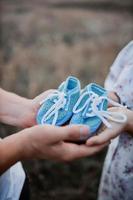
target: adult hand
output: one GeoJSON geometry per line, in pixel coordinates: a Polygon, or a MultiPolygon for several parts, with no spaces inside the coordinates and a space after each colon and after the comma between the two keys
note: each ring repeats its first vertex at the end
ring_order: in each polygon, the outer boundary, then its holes
{"type": "MultiPolygon", "coordinates": [[[[116,92],[110,91],[108,91],[108,98],[113,100],[114,101],[118,103],[120,103],[120,99],[116,92]]],[[[110,102],[108,105],[108,107],[112,107],[113,106],[110,102]]]]}
{"type": "Polygon", "coordinates": [[[36,114],[39,107],[40,106],[39,103],[41,101],[48,96],[51,92],[56,91],[54,90],[49,90],[44,92],[40,95],[33,99],[27,99],[12,93],[8,92],[4,90],[0,89],[0,98],[1,96],[0,105],[0,122],[4,122],[3,123],[12,125],[24,128],[34,126],[32,125],[36,125],[36,114]]]}
{"type": "Polygon", "coordinates": [[[84,144],[79,145],[72,142],[64,142],[67,141],[75,141],[87,136],[88,132],[88,127],[84,126],[75,126],[77,125],[70,126],[58,127],[50,125],[38,125],[40,126],[36,126],[29,129],[27,129],[27,131],[29,135],[29,140],[24,144],[26,144],[26,148],[24,148],[26,151],[23,155],[27,155],[27,151],[26,149],[28,148],[29,156],[26,158],[35,158],[50,159],[58,161],[69,161],[88,156],[92,155],[104,148],[107,144],[96,146],[98,147],[91,147],[89,148],[84,144]]]}
{"type": "Polygon", "coordinates": [[[33,99],[29,100],[28,98],[27,103],[27,105],[23,111],[22,112],[21,118],[20,121],[21,124],[19,125],[24,128],[29,127],[30,127],[37,124],[36,121],[36,115],[38,110],[40,106],[40,102],[46,98],[47,96],[57,90],[52,89],[50,90],[48,90],[42,93],[33,99]]]}
{"type": "Polygon", "coordinates": [[[125,132],[133,133],[133,127],[132,123],[133,119],[133,112],[128,109],[127,109],[123,107],[124,108],[117,107],[113,107],[108,109],[110,110],[108,111],[116,112],[120,112],[126,115],[127,117],[127,121],[124,123],[119,123],[110,121],[110,123],[112,126],[112,128],[108,128],[102,127],[103,131],[102,131],[97,135],[91,138],[86,141],[86,145],[89,146],[101,145],[105,143],[112,141],[110,140],[118,136],[120,133],[125,132]]]}
{"type": "Polygon", "coordinates": [[[12,165],[19,161],[27,159],[46,159],[58,161],[66,162],[84,157],[93,155],[103,149],[107,144],[108,143],[104,144],[91,147],[88,147],[84,144],[79,145],[74,143],[69,142],[65,142],[65,141],[78,140],[81,138],[85,137],[88,133],[88,127],[84,126],[70,126],[58,127],[50,125],[37,125],[30,128],[25,129],[20,132],[7,137],[0,141],[0,172],[2,173],[12,165]],[[10,146],[10,151],[9,149],[10,146]]]}

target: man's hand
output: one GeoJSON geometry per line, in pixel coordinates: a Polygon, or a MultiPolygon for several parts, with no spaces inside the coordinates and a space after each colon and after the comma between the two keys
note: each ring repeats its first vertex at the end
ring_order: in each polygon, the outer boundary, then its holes
{"type": "Polygon", "coordinates": [[[66,162],[84,157],[93,155],[103,149],[107,144],[108,143],[104,143],[104,144],[91,147],[88,147],[84,144],[80,145],[69,142],[64,142],[67,141],[74,141],[84,137],[88,134],[88,127],[84,126],[70,126],[58,127],[50,125],[38,125],[31,128],[24,129],[24,130],[18,133],[5,138],[0,143],[0,172],[2,173],[12,165],[18,161],[28,159],[46,159],[58,161],[66,162]]]}
{"type": "Polygon", "coordinates": [[[75,141],[87,136],[88,132],[88,127],[84,126],[75,126],[77,125],[70,126],[58,127],[50,125],[38,125],[26,130],[26,134],[24,133],[27,139],[27,134],[29,135],[29,139],[25,142],[26,148],[24,148],[26,151],[24,154],[24,158],[33,158],[46,159],[50,159],[58,161],[69,161],[77,159],[82,157],[89,156],[101,150],[106,144],[95,147],[88,148],[85,144],[80,145],[69,142],[64,142],[67,141],[75,141]],[[25,153],[27,152],[30,154],[25,153]]]}

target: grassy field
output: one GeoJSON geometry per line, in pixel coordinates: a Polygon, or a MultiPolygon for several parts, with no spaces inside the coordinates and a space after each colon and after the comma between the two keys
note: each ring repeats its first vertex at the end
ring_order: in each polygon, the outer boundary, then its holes
{"type": "MultiPolygon", "coordinates": [[[[96,82],[103,85],[104,80],[115,57],[121,48],[133,38],[133,28],[132,1],[109,1],[86,1],[84,4],[83,1],[73,1],[73,5],[70,1],[41,1],[25,0],[21,1],[13,0],[6,0],[1,2],[1,15],[0,60],[0,81],[1,87],[26,97],[33,98],[41,92],[50,88],[55,88],[69,75],[76,75],[81,81],[82,87],[91,82],[96,82]]],[[[104,151],[98,155],[90,158],[87,158],[67,164],[59,164],[47,161],[31,161],[24,163],[29,175],[31,183],[32,200],[80,200],[96,200],[98,187],[105,153],[104,151]]],[[[6,126],[2,124],[0,130],[3,137],[16,131],[15,127],[6,126]]]]}

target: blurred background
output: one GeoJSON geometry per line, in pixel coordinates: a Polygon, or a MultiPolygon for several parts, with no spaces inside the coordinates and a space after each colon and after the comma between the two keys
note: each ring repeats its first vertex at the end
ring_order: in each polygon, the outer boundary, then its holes
{"type": "MultiPolygon", "coordinates": [[[[31,98],[50,88],[55,88],[69,75],[77,76],[81,81],[82,87],[91,82],[95,82],[103,85],[105,78],[114,59],[121,48],[133,39],[133,1],[131,0],[66,0],[0,0],[0,86],[5,89],[26,97],[31,98]]],[[[103,162],[106,152],[106,150],[91,158],[87,158],[67,164],[60,164],[48,161],[29,161],[24,163],[24,167],[26,168],[29,175],[31,184],[32,200],[89,200],[96,200],[99,182],[102,170],[103,162]]],[[[3,137],[16,131],[16,128],[1,124],[0,131],[3,137]]]]}

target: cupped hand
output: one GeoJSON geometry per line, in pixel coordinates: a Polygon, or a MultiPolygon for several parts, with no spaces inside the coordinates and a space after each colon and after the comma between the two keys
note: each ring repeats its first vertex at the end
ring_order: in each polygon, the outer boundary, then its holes
{"type": "Polygon", "coordinates": [[[24,99],[24,100],[21,105],[20,105],[18,109],[19,109],[20,112],[18,121],[18,126],[23,127],[21,128],[25,128],[33,126],[37,124],[36,119],[37,110],[38,110],[40,106],[40,102],[45,99],[48,95],[55,91],[56,90],[50,89],[52,90],[48,90],[39,95],[33,99],[29,100],[31,99],[24,99]]]}
{"type": "Polygon", "coordinates": [[[127,121],[125,123],[121,123],[110,121],[111,127],[112,128],[102,127],[100,132],[99,130],[98,133],[99,131],[98,135],[95,136],[90,138],[86,141],[86,145],[89,146],[101,145],[105,143],[112,141],[110,140],[116,137],[120,134],[125,131],[125,132],[128,131],[129,133],[129,123],[131,116],[130,118],[131,112],[131,111],[126,108],[122,107],[124,108],[116,107],[112,107],[108,109],[109,111],[114,112],[120,112],[126,115],[127,117],[127,121]]]}
{"type": "Polygon", "coordinates": [[[88,147],[84,144],[79,145],[72,142],[64,142],[67,141],[72,141],[79,140],[82,136],[82,138],[87,136],[88,132],[88,128],[85,126],[74,126],[76,125],[70,126],[58,127],[50,125],[38,125],[31,128],[26,129],[22,131],[23,139],[22,138],[23,148],[23,153],[24,157],[21,159],[29,159],[33,158],[40,159],[48,159],[58,161],[69,161],[92,155],[100,151],[106,146],[107,146],[107,143],[104,143],[104,144],[91,147],[88,147]]]}

